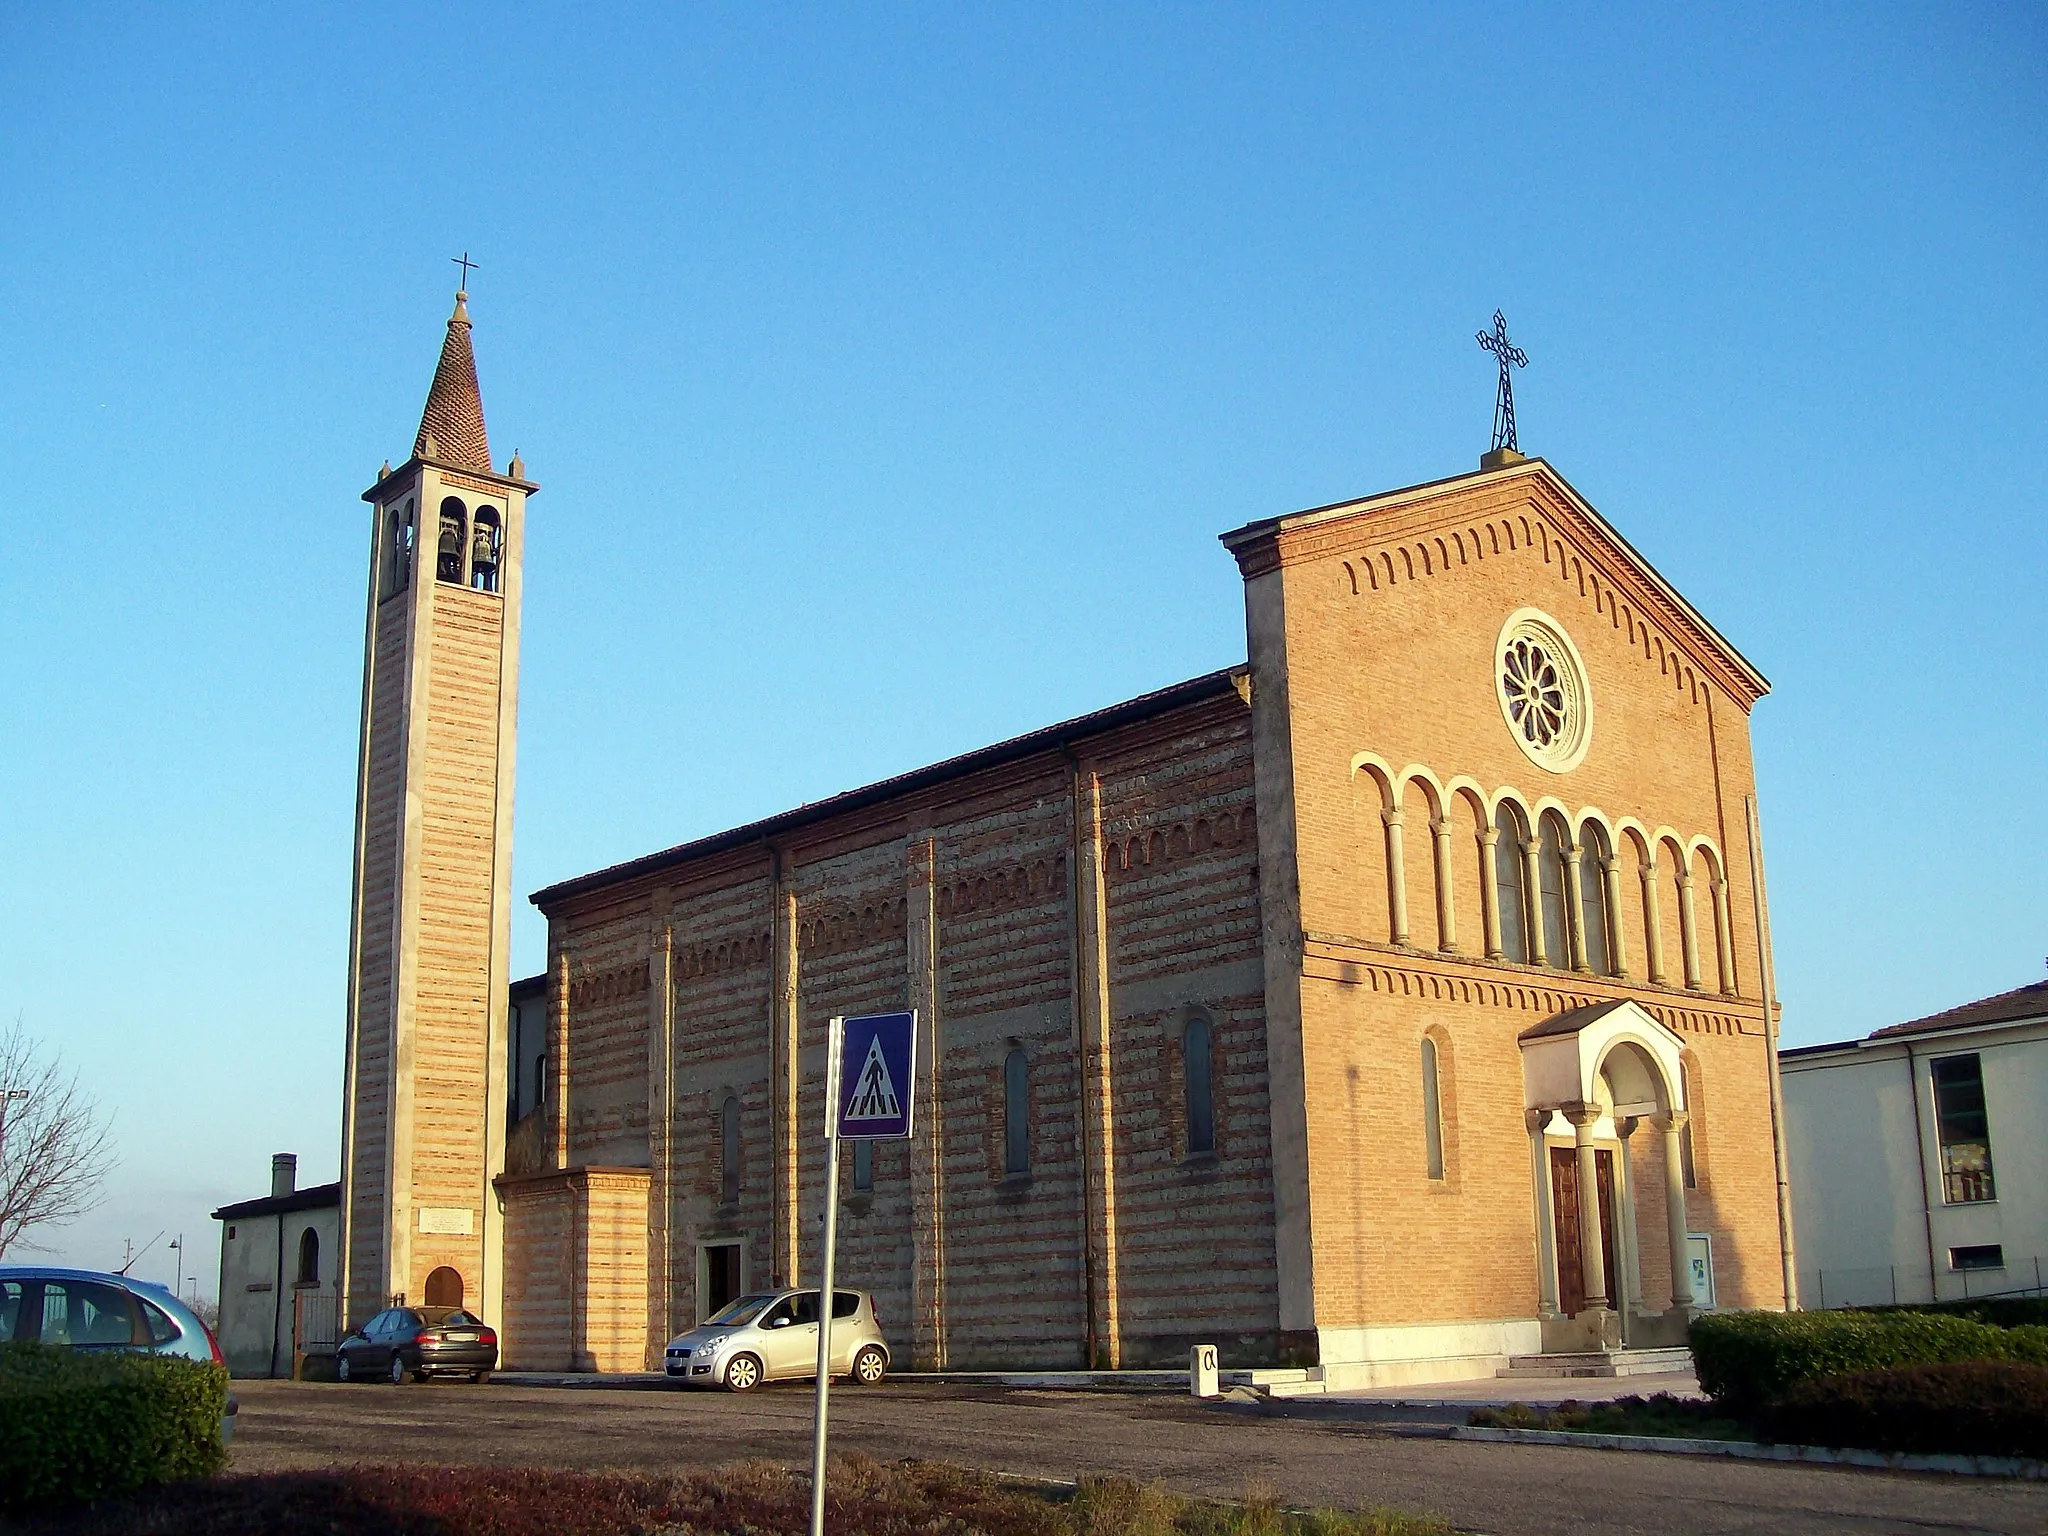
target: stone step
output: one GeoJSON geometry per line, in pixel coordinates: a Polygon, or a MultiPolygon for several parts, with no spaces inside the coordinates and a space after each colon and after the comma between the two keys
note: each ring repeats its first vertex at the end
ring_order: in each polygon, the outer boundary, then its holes
{"type": "Polygon", "coordinates": [[[1580,1352],[1515,1356],[1496,1374],[1503,1378],[1565,1377],[1610,1379],[1636,1375],[1682,1373],[1692,1369],[1691,1352],[1683,1348],[1580,1352]]]}

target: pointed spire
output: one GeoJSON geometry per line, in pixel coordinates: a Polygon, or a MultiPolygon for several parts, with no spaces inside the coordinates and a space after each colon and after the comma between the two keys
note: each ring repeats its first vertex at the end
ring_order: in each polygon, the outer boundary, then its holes
{"type": "Polygon", "coordinates": [[[458,292],[414,447],[415,456],[433,457],[460,468],[489,474],[493,472],[471,344],[465,291],[458,292]]]}

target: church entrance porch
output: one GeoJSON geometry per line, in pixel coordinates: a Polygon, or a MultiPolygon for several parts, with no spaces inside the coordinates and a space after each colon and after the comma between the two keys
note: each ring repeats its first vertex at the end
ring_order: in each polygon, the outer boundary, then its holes
{"type": "Polygon", "coordinates": [[[1617,1002],[1570,1010],[1522,1034],[1527,1129],[1530,1133],[1543,1353],[1603,1356],[1624,1349],[1672,1348],[1684,1344],[1692,1307],[1686,1243],[1686,1207],[1679,1139],[1686,1118],[1680,1041],[1634,1002],[1617,1002]],[[1663,1230],[1663,1263],[1645,1262],[1638,1229],[1663,1230]],[[1656,1170],[1648,1189],[1638,1187],[1637,1168],[1646,1162],[1656,1170]]]}

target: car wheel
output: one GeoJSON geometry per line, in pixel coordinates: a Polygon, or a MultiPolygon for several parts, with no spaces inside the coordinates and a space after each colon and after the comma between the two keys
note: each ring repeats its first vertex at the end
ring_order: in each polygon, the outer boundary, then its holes
{"type": "Polygon", "coordinates": [[[345,1353],[337,1354],[336,1363],[336,1380],[341,1383],[348,1383],[353,1380],[350,1359],[345,1353]]]}
{"type": "Polygon", "coordinates": [[[401,1385],[405,1382],[407,1375],[405,1363],[401,1355],[394,1351],[390,1363],[388,1379],[393,1386],[401,1385]]]}
{"type": "Polygon", "coordinates": [[[489,1382],[491,1373],[487,1370],[472,1372],[469,1378],[472,1384],[483,1385],[489,1382]]]}
{"type": "Polygon", "coordinates": [[[859,1351],[852,1364],[851,1379],[859,1385],[872,1386],[879,1384],[884,1378],[887,1368],[886,1356],[880,1348],[870,1344],[859,1351]]]}
{"type": "Polygon", "coordinates": [[[736,1393],[750,1391],[760,1383],[762,1376],[762,1367],[757,1358],[750,1354],[739,1354],[728,1364],[725,1375],[725,1384],[729,1390],[736,1393]]]}

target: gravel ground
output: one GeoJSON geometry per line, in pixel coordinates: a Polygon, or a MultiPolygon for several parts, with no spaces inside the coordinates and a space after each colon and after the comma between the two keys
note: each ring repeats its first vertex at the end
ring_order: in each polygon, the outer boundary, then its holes
{"type": "MultiPolygon", "coordinates": [[[[913,1455],[1051,1479],[1112,1471],[1225,1498],[1263,1484],[1291,1505],[1383,1505],[1442,1514],[1463,1530],[1534,1536],[1623,1533],[2015,1533],[2048,1533],[2048,1485],[1727,1461],[1700,1458],[1419,1438],[1399,1431],[1443,1422],[1457,1410],[1362,1404],[1206,1405],[1175,1395],[1059,1392],[890,1383],[878,1389],[833,1392],[833,1448],[890,1460],[913,1455]]],[[[747,1397],[677,1391],[441,1384],[398,1387],[245,1380],[233,1458],[239,1472],[406,1458],[433,1463],[492,1463],[670,1471],[758,1457],[797,1464],[808,1462],[812,1400],[808,1387],[769,1387],[747,1397]]]]}

